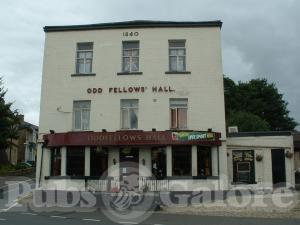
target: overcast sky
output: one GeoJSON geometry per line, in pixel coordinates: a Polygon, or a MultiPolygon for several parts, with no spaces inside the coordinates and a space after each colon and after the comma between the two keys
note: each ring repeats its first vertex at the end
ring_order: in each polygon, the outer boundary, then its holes
{"type": "Polygon", "coordinates": [[[25,120],[38,125],[44,38],[43,25],[65,25],[110,22],[133,20],[165,20],[188,21],[222,20],[224,24],[222,28],[223,62],[224,73],[236,81],[245,81],[256,77],[265,78],[275,83],[284,97],[289,103],[288,108],[291,112],[291,116],[300,122],[300,106],[299,102],[300,90],[300,11],[300,0],[294,0],[163,0],[64,0],[12,0],[8,1],[0,1],[0,50],[1,54],[0,63],[0,76],[4,77],[5,85],[8,89],[7,100],[14,102],[14,107],[20,110],[25,116],[25,120]]]}

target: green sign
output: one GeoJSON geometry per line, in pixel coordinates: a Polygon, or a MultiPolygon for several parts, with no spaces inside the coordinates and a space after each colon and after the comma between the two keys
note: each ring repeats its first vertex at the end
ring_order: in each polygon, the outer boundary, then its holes
{"type": "Polygon", "coordinates": [[[210,132],[198,132],[194,131],[196,132],[172,132],[172,140],[175,141],[193,141],[204,140],[208,140],[212,141],[215,140],[215,136],[214,133],[210,132]]]}

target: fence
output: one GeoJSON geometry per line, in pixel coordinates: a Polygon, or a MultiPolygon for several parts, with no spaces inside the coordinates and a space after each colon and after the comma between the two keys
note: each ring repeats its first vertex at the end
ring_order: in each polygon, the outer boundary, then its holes
{"type": "MultiPolygon", "coordinates": [[[[97,191],[102,192],[109,191],[115,192],[119,190],[120,188],[120,178],[118,177],[111,177],[107,179],[91,180],[87,180],[87,184],[86,186],[88,191],[97,191]]],[[[168,191],[169,189],[169,180],[159,180],[153,179],[149,177],[139,177],[139,190],[142,191],[168,191]]]]}

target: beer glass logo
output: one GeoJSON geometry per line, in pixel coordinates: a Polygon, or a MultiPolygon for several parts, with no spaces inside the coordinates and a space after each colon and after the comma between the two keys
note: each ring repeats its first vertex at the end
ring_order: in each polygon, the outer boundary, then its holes
{"type": "Polygon", "coordinates": [[[101,195],[101,199],[104,207],[101,208],[103,213],[111,220],[115,222],[131,222],[138,223],[143,221],[152,215],[153,211],[155,207],[155,200],[154,193],[148,192],[143,179],[143,174],[151,175],[151,172],[146,168],[141,167],[137,164],[132,162],[128,162],[120,166],[120,168],[114,169],[110,168],[110,174],[120,174],[120,176],[116,176],[111,178],[110,185],[110,191],[106,193],[101,195]]]}

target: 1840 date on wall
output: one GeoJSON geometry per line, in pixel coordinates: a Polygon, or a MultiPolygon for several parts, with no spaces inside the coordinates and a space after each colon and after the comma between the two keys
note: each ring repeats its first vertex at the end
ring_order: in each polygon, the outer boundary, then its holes
{"type": "Polygon", "coordinates": [[[123,32],[123,37],[135,37],[139,36],[139,32],[123,32]]]}

